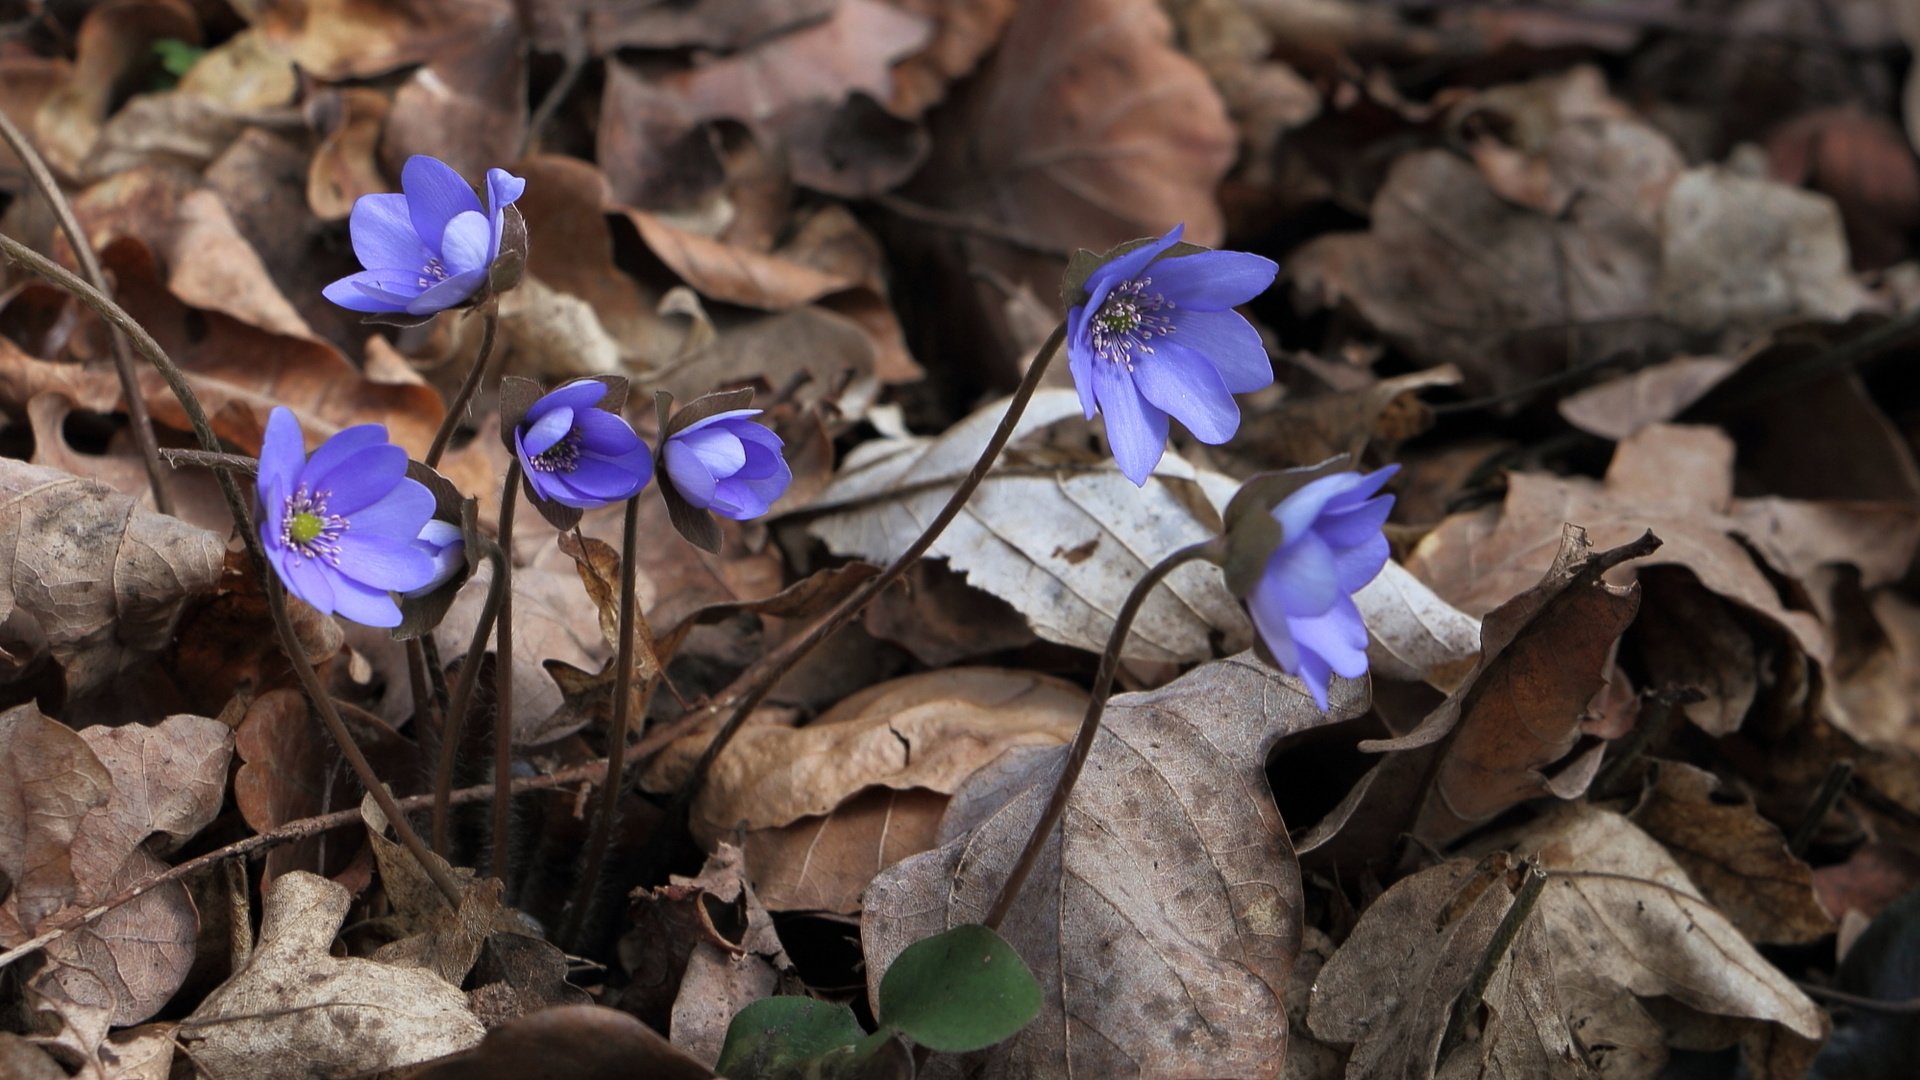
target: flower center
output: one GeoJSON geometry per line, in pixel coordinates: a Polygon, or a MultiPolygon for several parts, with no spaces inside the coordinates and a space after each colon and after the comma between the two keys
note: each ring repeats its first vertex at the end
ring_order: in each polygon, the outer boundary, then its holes
{"type": "Polygon", "coordinates": [[[437,256],[429,259],[423,266],[417,279],[417,284],[423,289],[445,280],[449,275],[447,270],[442,260],[437,256]]]}
{"type": "Polygon", "coordinates": [[[1152,278],[1143,277],[1130,280],[1114,288],[1093,316],[1091,333],[1093,348],[1102,359],[1121,364],[1131,371],[1137,359],[1135,353],[1150,355],[1155,351],[1149,342],[1153,338],[1171,333],[1173,326],[1170,314],[1175,304],[1159,293],[1146,292],[1152,278]]]}
{"type": "Polygon", "coordinates": [[[321,558],[335,566],[339,566],[341,551],[337,540],[350,527],[347,518],[327,512],[327,491],[311,491],[302,484],[286,500],[280,537],[282,544],[293,552],[296,558],[321,558]]]}
{"type": "Polygon", "coordinates": [[[538,471],[553,473],[571,473],[578,464],[580,453],[580,439],[577,432],[570,432],[542,453],[533,456],[529,462],[530,467],[538,471]]]}

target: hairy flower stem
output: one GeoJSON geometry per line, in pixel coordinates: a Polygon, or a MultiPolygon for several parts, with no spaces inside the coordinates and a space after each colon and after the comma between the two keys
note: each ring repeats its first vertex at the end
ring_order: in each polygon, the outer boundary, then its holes
{"type": "Polygon", "coordinates": [[[1100,660],[1087,709],[1047,805],[982,923],[997,930],[1013,905],[1054,830],[1059,823],[1095,741],[1120,661],[1122,648],[1134,620],[1150,593],[1175,569],[1189,562],[1204,560],[1217,561],[1225,557],[1225,542],[1218,536],[1174,551],[1145,572],[1125,599],[1100,660]]]}
{"type": "Polygon", "coordinates": [[[459,681],[454,690],[441,727],[441,752],[436,770],[432,819],[433,850],[443,855],[447,854],[450,800],[465,720],[491,631],[502,606],[508,580],[504,557],[498,544],[487,544],[484,554],[493,568],[480,618],[462,663],[459,681]]]}
{"type": "MultiPolygon", "coordinates": [[[[47,201],[88,282],[103,295],[111,293],[104,271],[70,204],[40,155],[23,133],[4,113],[0,113],[0,136],[19,159],[32,182],[47,201]]],[[[172,516],[174,509],[170,494],[165,490],[156,437],[147,406],[139,387],[127,336],[116,327],[109,327],[115,369],[136,443],[142,454],[156,510],[172,516]]]]}
{"type": "MultiPolygon", "coordinates": [[[[1066,330],[1063,323],[1048,337],[1025,374],[979,458],[951,494],[944,506],[908,548],[881,572],[844,599],[805,634],[749,673],[752,678],[744,692],[732,698],[732,711],[717,730],[671,804],[665,820],[677,822],[703,786],[713,764],[753,711],[789,671],[860,613],[866,605],[892,585],[925,555],[985,478],[1012,435],[1049,365],[1063,344],[1066,330]]],[[[665,836],[671,829],[662,829],[657,835],[665,836]]]]}
{"type": "Polygon", "coordinates": [[[436,468],[469,404],[483,381],[494,349],[498,322],[498,300],[487,300],[483,312],[483,327],[481,344],[475,360],[451,401],[431,443],[424,462],[429,468],[436,468]]]}
{"type": "Polygon", "coordinates": [[[495,656],[496,698],[494,770],[494,787],[498,795],[493,804],[490,874],[505,883],[509,868],[510,792],[513,728],[512,675],[513,643],[513,608],[511,584],[514,518],[522,474],[517,456],[510,465],[503,485],[498,527],[498,561],[496,565],[500,596],[497,606],[495,656]]]}
{"type": "Polygon", "coordinates": [[[623,773],[629,733],[636,634],[637,547],[639,500],[631,497],[626,504],[623,526],[623,542],[619,589],[619,630],[613,710],[607,745],[608,777],[602,788],[601,803],[594,821],[582,874],[578,880],[562,937],[578,948],[606,860],[624,786],[623,773]]]}
{"type": "MultiPolygon", "coordinates": [[[[409,690],[413,706],[412,721],[417,737],[428,730],[430,726],[437,726],[432,717],[434,703],[427,676],[427,661],[424,647],[420,638],[413,638],[404,643],[408,668],[409,690]]],[[[445,855],[436,821],[434,850],[438,853],[445,855]]]]}
{"type": "MultiPolygon", "coordinates": [[[[432,863],[425,845],[404,817],[345,727],[294,634],[279,581],[268,562],[246,503],[234,478],[235,468],[216,464],[215,475],[269,603],[282,648],[329,731],[364,787],[374,796],[404,847],[416,858],[456,909],[462,893],[448,871],[432,863]]],[[[123,332],[136,350],[158,370],[179,402],[205,454],[226,456],[198,398],[178,367],[140,324],[103,292],[15,240],[0,233],[0,252],[79,297],[112,325],[123,332]]]]}

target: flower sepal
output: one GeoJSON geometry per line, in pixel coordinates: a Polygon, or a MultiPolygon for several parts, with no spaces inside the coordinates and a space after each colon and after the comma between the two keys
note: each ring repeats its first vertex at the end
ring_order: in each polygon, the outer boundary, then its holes
{"type": "Polygon", "coordinates": [[[753,395],[751,387],[729,391],[710,393],[694,400],[675,412],[673,396],[666,391],[656,391],[654,396],[660,436],[656,457],[656,473],[661,479],[660,490],[667,507],[671,524],[688,542],[708,552],[718,553],[723,537],[715,516],[708,510],[695,506],[681,493],[664,461],[664,457],[670,438],[694,424],[725,412],[742,410],[750,405],[753,395]]]}
{"type": "MultiPolygon", "coordinates": [[[[1087,287],[1088,280],[1099,268],[1141,247],[1159,243],[1160,237],[1145,237],[1120,243],[1103,254],[1086,249],[1078,249],[1071,255],[1062,279],[1061,292],[1064,308],[1070,308],[1087,303],[1090,298],[1090,291],[1087,287]]],[[[1184,241],[1178,241],[1167,248],[1161,258],[1170,258],[1208,252],[1214,249],[1184,241]]]]}
{"type": "Polygon", "coordinates": [[[438,557],[444,553],[447,565],[433,582],[419,590],[401,594],[398,601],[402,623],[392,631],[397,640],[408,640],[426,635],[436,629],[473,572],[476,553],[482,550],[483,538],[478,528],[478,501],[459,492],[452,483],[435,470],[418,461],[408,461],[407,476],[424,486],[435,498],[435,513],[415,542],[438,557]],[[457,537],[447,538],[446,525],[457,531],[457,537]]]}
{"type": "Polygon", "coordinates": [[[1316,480],[1349,469],[1348,455],[1338,455],[1316,465],[1258,474],[1246,480],[1230,500],[1223,513],[1225,553],[1220,563],[1230,592],[1237,598],[1244,599],[1254,590],[1270,558],[1285,540],[1284,529],[1272,511],[1289,496],[1316,480]]]}

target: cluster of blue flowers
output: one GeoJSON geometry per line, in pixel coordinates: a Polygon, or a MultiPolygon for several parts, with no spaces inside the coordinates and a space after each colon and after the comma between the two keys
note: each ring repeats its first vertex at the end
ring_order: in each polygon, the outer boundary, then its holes
{"type": "MultiPolygon", "coordinates": [[[[1160,238],[1120,249],[1088,273],[1066,315],[1069,368],[1087,418],[1101,415],[1117,466],[1135,485],[1144,485],[1164,454],[1172,418],[1204,444],[1231,440],[1241,419],[1235,395],[1269,387],[1275,376],[1259,332],[1235,310],[1269,288],[1279,268],[1258,255],[1182,245],[1179,226],[1160,238]]],[[[373,626],[397,626],[402,616],[393,594],[421,596],[457,577],[466,561],[459,527],[435,517],[435,498],[407,473],[407,456],[376,423],[340,431],[307,457],[297,420],[279,407],[268,424],[259,467],[260,534],[277,573],[291,591],[316,608],[373,626]]],[[[1382,569],[1389,553],[1382,529],[1394,500],[1378,493],[1395,471],[1390,467],[1370,473],[1338,472],[1308,482],[1268,510],[1280,534],[1245,602],[1267,657],[1303,682],[1324,711],[1332,674],[1355,679],[1367,672],[1367,629],[1352,597],[1382,569]]],[[[402,170],[402,194],[365,195],[354,207],[349,228],[362,270],[326,286],[325,295],[340,306],[372,315],[419,318],[489,298],[519,219],[510,210],[526,183],[498,168],[486,176],[485,201],[452,168],[430,157],[413,157],[402,170]]],[[[511,424],[509,440],[533,499],[577,512],[636,497],[655,477],[656,455],[622,415],[625,392],[609,399],[610,380],[583,378],[539,395],[511,424]]],[[[748,409],[730,409],[665,425],[658,468],[678,526],[684,508],[740,521],[764,515],[792,483],[781,440],[748,409]]]]}

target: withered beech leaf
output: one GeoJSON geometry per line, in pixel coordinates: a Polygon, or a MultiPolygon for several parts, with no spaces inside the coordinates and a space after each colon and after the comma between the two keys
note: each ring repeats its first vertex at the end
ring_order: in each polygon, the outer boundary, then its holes
{"type": "Polygon", "coordinates": [[[501,894],[503,886],[497,877],[477,882],[475,873],[466,867],[448,867],[440,855],[428,853],[464,887],[458,909],[450,908],[425,868],[400,843],[387,837],[388,822],[370,794],[362,798],[360,812],[367,826],[385,895],[393,910],[381,927],[395,937],[371,955],[378,962],[428,969],[452,985],[460,986],[479,956],[482,945],[502,911],[501,894]]]}
{"type": "Polygon", "coordinates": [[[75,731],[41,714],[36,706],[26,703],[0,714],[0,773],[7,780],[0,788],[0,866],[11,886],[0,910],[1,928],[9,938],[29,938],[44,918],[73,901],[79,891],[72,860],[72,844],[88,814],[112,797],[112,778],[88,745],[75,731]]]}
{"type": "Polygon", "coordinates": [[[61,669],[69,696],[78,697],[101,688],[168,645],[186,600],[211,591],[218,581],[225,554],[222,536],[171,517],[153,513],[103,484],[5,457],[0,460],[0,577],[0,682],[6,682],[39,658],[48,658],[61,669]]]}
{"type": "Polygon", "coordinates": [[[1803,944],[1818,940],[1835,931],[1835,922],[1816,898],[1813,871],[1790,852],[1780,830],[1761,816],[1750,801],[1727,801],[1719,796],[1720,782],[1708,771],[1682,762],[1657,761],[1651,784],[1628,817],[1663,845],[1701,891],[1748,939],[1760,944],[1803,944]]]}
{"type": "Polygon", "coordinates": [[[283,1075],[348,1076],[411,1065],[465,1049],[479,1042],[485,1031],[469,1010],[465,993],[429,970],[330,955],[329,949],[345,918],[351,898],[345,888],[317,875],[294,871],[277,879],[267,894],[258,943],[246,966],[211,993],[179,1027],[177,1035],[197,1066],[211,1080],[257,1076],[262,1062],[272,1062],[283,1075]]]}
{"type": "MultiPolygon", "coordinates": [[[[1298,869],[1263,773],[1268,754],[1279,737],[1356,715],[1364,709],[1365,684],[1336,680],[1331,713],[1323,715],[1300,687],[1244,655],[1203,665],[1160,690],[1114,697],[1064,817],[1002,929],[1049,995],[1038,1018],[1009,1041],[975,1055],[935,1057],[929,1075],[1278,1076],[1287,1050],[1284,991],[1300,941],[1302,893],[1298,869]]],[[[879,874],[866,894],[861,924],[871,996],[892,960],[913,941],[982,918],[1039,816],[1065,750],[1024,754],[1017,777],[977,776],[974,783],[1016,792],[1008,801],[987,807],[971,830],[879,874]]]]}
{"type": "MultiPolygon", "coordinates": [[[[929,557],[945,558],[974,585],[1013,604],[1043,638],[1095,652],[1102,650],[1124,597],[1147,566],[1176,549],[1212,536],[1218,524],[1198,515],[1192,501],[1206,504],[1191,466],[1169,452],[1144,490],[1138,489],[1107,460],[1093,461],[1019,450],[1021,440],[1081,416],[1077,395],[1069,389],[1041,389],[1032,399],[1001,461],[930,550],[929,557]]],[[[834,551],[885,564],[899,555],[940,507],[977,458],[1005,406],[994,402],[933,438],[914,436],[870,440],[848,453],[835,480],[814,504],[820,515],[808,528],[834,551]]],[[[1251,636],[1245,617],[1211,564],[1180,567],[1149,596],[1124,647],[1126,657],[1187,663],[1212,656],[1215,633],[1241,645],[1251,636]]]]}
{"type": "Polygon", "coordinates": [[[1828,1029],[1824,1012],[1752,947],[1724,914],[1710,904],[1668,851],[1624,817],[1583,802],[1553,806],[1542,818],[1504,839],[1492,837],[1488,843],[1512,848],[1516,856],[1536,856],[1551,876],[1535,913],[1546,932],[1551,954],[1570,961],[1559,966],[1564,998],[1570,984],[1587,986],[1595,998],[1668,996],[1704,1013],[1776,1023],[1804,1038],[1820,1040],[1828,1029]]]}
{"type": "Polygon", "coordinates": [[[1469,988],[1514,900],[1507,881],[1511,860],[1498,856],[1477,867],[1471,860],[1452,860],[1401,880],[1365,910],[1353,932],[1326,963],[1313,985],[1308,1024],[1314,1037],[1327,1042],[1354,1044],[1346,1074],[1355,1077],[1452,1075],[1457,1058],[1476,1056],[1508,1066],[1487,1076],[1590,1077],[1599,1075],[1584,1063],[1555,990],[1552,958],[1546,951],[1543,933],[1529,920],[1501,960],[1482,1000],[1500,1022],[1486,1024],[1476,1045],[1461,1045],[1441,1062],[1442,1041],[1457,1000],[1469,988]]]}

